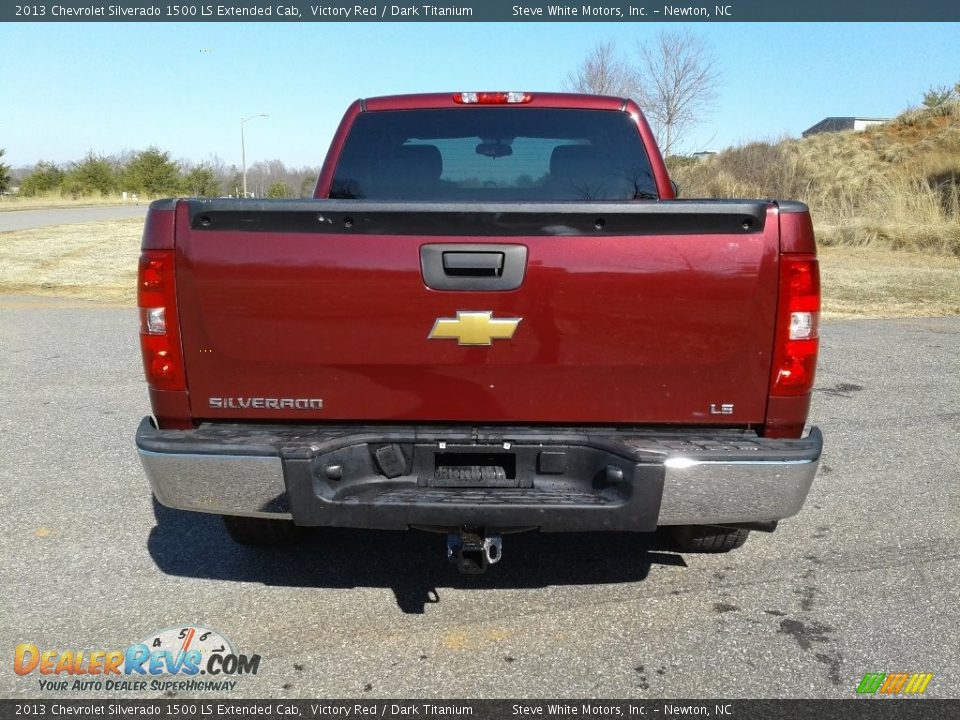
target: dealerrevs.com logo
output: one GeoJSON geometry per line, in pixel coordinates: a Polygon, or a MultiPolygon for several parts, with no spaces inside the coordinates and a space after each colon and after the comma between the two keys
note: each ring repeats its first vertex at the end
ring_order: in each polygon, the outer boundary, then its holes
{"type": "Polygon", "coordinates": [[[231,691],[239,684],[235,677],[258,674],[262,656],[237,653],[228,639],[218,631],[200,626],[183,624],[152,633],[142,640],[123,649],[103,650],[45,649],[31,643],[19,643],[14,650],[14,671],[17,675],[36,677],[41,691],[231,691]]]}

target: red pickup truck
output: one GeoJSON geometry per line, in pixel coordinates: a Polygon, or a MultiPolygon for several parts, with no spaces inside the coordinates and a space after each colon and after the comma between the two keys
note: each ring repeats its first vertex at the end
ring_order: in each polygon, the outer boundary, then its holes
{"type": "Polygon", "coordinates": [[[222,514],[231,537],[246,544],[289,539],[300,526],[433,530],[448,533],[447,555],[463,572],[479,572],[501,558],[503,533],[519,531],[650,531],[670,525],[684,550],[724,551],[741,545],[751,530],[770,530],[802,507],[818,466],[823,440],[817,428],[805,429],[818,350],[819,278],[811,220],[804,204],[763,200],[678,200],[650,129],[636,103],[621,98],[565,94],[461,93],[371,98],[353,103],[338,128],[311,200],[184,199],[153,202],[146,221],[139,272],[140,341],[153,414],[140,423],[135,442],[157,500],[173,508],[222,514]]]}

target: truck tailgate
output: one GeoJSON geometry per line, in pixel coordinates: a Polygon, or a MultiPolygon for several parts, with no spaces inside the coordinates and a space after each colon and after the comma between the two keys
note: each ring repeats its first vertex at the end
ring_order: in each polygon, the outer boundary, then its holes
{"type": "Polygon", "coordinates": [[[692,424],[744,425],[764,422],[777,299],[779,234],[775,204],[715,201],[484,205],[368,203],[352,201],[254,202],[180,201],[176,214],[177,288],[182,342],[194,419],[692,424]],[[507,274],[511,267],[472,267],[472,256],[484,261],[513,246],[525,249],[520,284],[514,289],[471,289],[469,279],[457,289],[439,289],[422,267],[423,246],[463,245],[445,269],[452,278],[507,274]]]}

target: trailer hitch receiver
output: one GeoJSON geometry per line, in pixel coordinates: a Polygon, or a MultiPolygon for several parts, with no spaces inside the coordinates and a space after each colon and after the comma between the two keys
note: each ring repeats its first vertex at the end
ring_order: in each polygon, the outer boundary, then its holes
{"type": "Polygon", "coordinates": [[[481,528],[463,528],[460,532],[447,534],[447,559],[456,566],[459,572],[463,574],[480,574],[486,571],[489,566],[498,563],[502,556],[502,536],[498,533],[487,533],[481,528]]]}

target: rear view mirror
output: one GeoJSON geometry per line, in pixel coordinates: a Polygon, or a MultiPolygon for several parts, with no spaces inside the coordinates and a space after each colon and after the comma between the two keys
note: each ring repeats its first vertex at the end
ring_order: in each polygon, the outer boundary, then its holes
{"type": "Polygon", "coordinates": [[[496,158],[512,155],[512,149],[510,145],[502,142],[482,142],[476,146],[476,153],[485,157],[496,158]]]}

